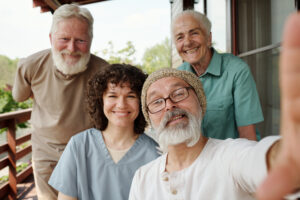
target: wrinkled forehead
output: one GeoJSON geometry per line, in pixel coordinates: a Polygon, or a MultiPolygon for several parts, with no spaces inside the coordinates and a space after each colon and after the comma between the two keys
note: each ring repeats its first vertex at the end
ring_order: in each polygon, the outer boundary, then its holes
{"type": "Polygon", "coordinates": [[[173,34],[176,35],[181,33],[185,33],[191,31],[191,30],[200,29],[202,32],[204,28],[203,26],[193,15],[189,14],[185,14],[185,15],[180,16],[174,21],[172,29],[173,29],[173,34]]]}
{"type": "Polygon", "coordinates": [[[148,89],[146,94],[147,94],[146,102],[147,102],[152,98],[155,96],[164,97],[169,95],[169,93],[176,89],[183,87],[187,87],[190,86],[187,82],[180,78],[176,77],[171,77],[165,77],[157,80],[150,85],[148,89]]]}

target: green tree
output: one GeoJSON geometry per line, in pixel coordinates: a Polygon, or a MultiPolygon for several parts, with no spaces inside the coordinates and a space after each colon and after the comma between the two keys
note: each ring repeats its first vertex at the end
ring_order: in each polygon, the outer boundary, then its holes
{"type": "Polygon", "coordinates": [[[165,38],[162,42],[151,47],[147,49],[146,50],[143,56],[142,61],[142,68],[149,74],[156,70],[160,68],[166,67],[170,67],[171,65],[171,49],[170,40],[167,38],[165,38]]]}
{"type": "MultiPolygon", "coordinates": [[[[171,65],[171,51],[170,40],[166,37],[162,42],[151,47],[146,49],[142,59],[142,64],[139,64],[135,62],[135,57],[136,50],[134,46],[131,41],[128,41],[125,48],[116,51],[114,48],[113,42],[112,41],[108,42],[108,47],[101,51],[102,56],[111,64],[116,63],[123,63],[130,64],[136,66],[140,68],[145,72],[149,74],[156,70],[160,68],[166,67],[170,67],[171,65]]],[[[95,52],[96,56],[99,52],[95,52]]]]}
{"type": "Polygon", "coordinates": [[[136,50],[134,46],[131,41],[129,41],[126,43],[126,47],[120,50],[116,51],[114,50],[114,46],[111,40],[108,43],[108,47],[101,51],[101,52],[103,55],[103,56],[110,64],[119,63],[131,64],[134,65],[135,60],[134,55],[136,52],[136,50]]]}

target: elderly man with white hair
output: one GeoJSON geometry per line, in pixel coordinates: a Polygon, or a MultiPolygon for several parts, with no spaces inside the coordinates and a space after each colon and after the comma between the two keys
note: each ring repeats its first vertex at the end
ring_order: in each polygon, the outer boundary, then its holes
{"type": "Polygon", "coordinates": [[[85,110],[84,101],[86,90],[86,86],[88,79],[102,67],[108,63],[97,56],[90,54],[90,49],[93,36],[93,18],[90,12],[86,8],[82,8],[76,5],[67,4],[60,7],[54,12],[51,30],[49,35],[52,48],[38,52],[24,59],[20,60],[13,89],[13,96],[16,101],[24,101],[32,96],[34,103],[31,118],[31,123],[34,129],[31,137],[33,154],[32,159],[37,195],[39,199],[57,199],[57,192],[52,187],[48,185],[48,180],[64,149],[70,138],[75,134],[84,130],[92,127],[92,123],[89,118],[88,114],[85,110]]]}
{"type": "MultiPolygon", "coordinates": [[[[300,159],[299,155],[300,131],[300,68],[299,64],[300,50],[300,13],[292,17],[285,34],[280,74],[282,102],[282,125],[281,129],[282,139],[278,136],[267,137],[258,142],[245,139],[232,139],[222,140],[204,137],[200,131],[201,122],[206,109],[206,101],[201,82],[196,75],[190,72],[168,68],[157,71],[151,74],[144,84],[142,92],[142,110],[146,119],[156,131],[157,140],[164,154],[157,159],[143,166],[135,173],[130,192],[129,200],[166,200],[179,199],[192,200],[197,199],[220,200],[226,199],[235,200],[251,200],[256,198],[257,187],[262,184],[258,191],[257,195],[260,199],[271,200],[280,200],[287,194],[292,192],[300,187],[300,159]],[[270,171],[268,179],[264,182],[263,181],[267,176],[270,171]]],[[[289,200],[297,197],[288,196],[289,200]]]]}

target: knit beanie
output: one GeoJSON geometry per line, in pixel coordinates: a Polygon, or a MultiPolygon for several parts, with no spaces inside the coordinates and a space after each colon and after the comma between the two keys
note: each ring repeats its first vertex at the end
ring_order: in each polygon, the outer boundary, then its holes
{"type": "Polygon", "coordinates": [[[204,116],[206,109],[206,100],[204,92],[201,81],[199,79],[196,75],[192,73],[187,71],[183,71],[172,68],[162,68],[150,74],[146,80],[143,86],[141,97],[142,107],[142,111],[147,122],[150,124],[149,114],[148,114],[146,102],[147,95],[147,91],[151,85],[153,83],[158,80],[162,78],[171,77],[176,77],[183,80],[191,86],[194,90],[199,100],[202,111],[202,116],[204,116]]]}

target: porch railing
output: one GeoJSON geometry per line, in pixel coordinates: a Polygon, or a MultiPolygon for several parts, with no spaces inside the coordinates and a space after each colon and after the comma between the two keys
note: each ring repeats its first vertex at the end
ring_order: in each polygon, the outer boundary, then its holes
{"type": "Polygon", "coordinates": [[[17,184],[22,182],[26,178],[33,173],[32,165],[30,164],[23,170],[17,174],[17,160],[18,160],[27,155],[32,151],[31,144],[25,148],[21,150],[17,151],[17,146],[22,144],[25,142],[30,141],[31,137],[31,132],[21,137],[16,138],[16,126],[17,124],[25,122],[29,120],[31,115],[31,109],[23,110],[1,114],[0,115],[0,128],[7,128],[7,143],[0,146],[0,154],[7,152],[8,154],[7,156],[0,160],[0,170],[8,166],[9,170],[8,175],[9,177],[7,182],[3,184],[0,188],[0,200],[6,197],[10,200],[17,199],[17,184]]]}

